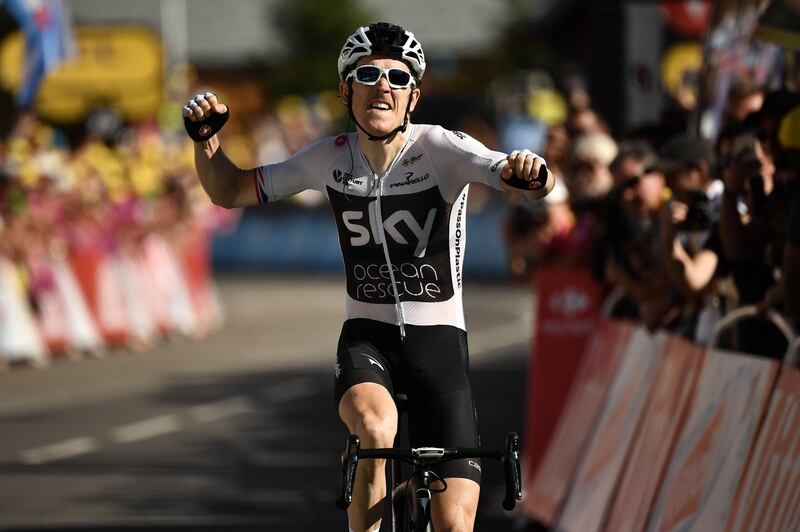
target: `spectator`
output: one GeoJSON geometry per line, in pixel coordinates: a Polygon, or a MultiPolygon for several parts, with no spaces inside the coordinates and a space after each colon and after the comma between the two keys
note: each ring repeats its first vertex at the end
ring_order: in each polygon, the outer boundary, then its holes
{"type": "Polygon", "coordinates": [[[513,206],[511,212],[504,225],[504,235],[508,246],[510,272],[514,281],[522,283],[530,282],[538,268],[543,267],[563,266],[570,267],[575,265],[575,251],[572,233],[575,226],[575,219],[569,204],[568,191],[562,181],[556,181],[556,185],[544,201],[536,203],[524,202],[513,206]]]}
{"type": "MultiPolygon", "coordinates": [[[[776,180],[775,155],[768,151],[764,142],[752,133],[739,135],[735,141],[731,163],[724,171],[725,187],[721,209],[720,232],[723,252],[731,265],[731,269],[741,305],[756,305],[763,311],[781,301],[780,268],[782,263],[785,228],[788,215],[788,205],[785,185],[776,180]]],[[[740,327],[740,350],[777,358],[783,355],[786,344],[782,336],[769,324],[761,320],[751,320],[740,327]]]]}
{"type": "Polygon", "coordinates": [[[761,109],[764,102],[765,93],[763,87],[754,81],[743,79],[735,81],[730,88],[725,108],[725,113],[728,121],[741,123],[752,113],[756,112],[761,109]]]}
{"type": "Polygon", "coordinates": [[[727,274],[718,236],[719,205],[721,183],[713,178],[712,170],[715,166],[714,155],[702,139],[685,136],[679,136],[670,140],[662,149],[662,158],[659,164],[672,195],[662,209],[660,219],[660,244],[666,272],[671,282],[675,297],[682,302],[682,318],[677,325],[684,335],[701,343],[708,342],[714,324],[721,316],[723,311],[715,282],[727,274]]]}
{"type": "Polygon", "coordinates": [[[656,155],[652,147],[646,142],[642,140],[630,140],[620,143],[616,157],[610,163],[609,168],[615,185],[625,183],[632,179],[642,176],[646,170],[652,168],[656,160],[656,155]]]}
{"type": "MultiPolygon", "coordinates": [[[[668,308],[662,300],[664,290],[657,286],[650,287],[647,280],[652,278],[658,263],[658,248],[654,243],[658,234],[658,214],[664,201],[665,187],[663,174],[654,168],[656,159],[654,150],[645,142],[639,140],[622,142],[619,153],[610,166],[615,185],[609,196],[596,235],[593,256],[593,269],[596,277],[609,287],[618,289],[612,315],[617,317],[638,318],[643,309],[647,310],[655,322],[660,322],[660,317],[655,316],[654,308],[668,308]]],[[[655,328],[657,323],[651,323],[651,327],[655,328]]]]}
{"type": "Polygon", "coordinates": [[[576,138],[568,155],[565,180],[575,211],[583,211],[597,209],[613,185],[613,178],[608,167],[617,155],[617,146],[615,141],[608,135],[604,133],[591,133],[581,135],[576,138]]]}
{"type": "Polygon", "coordinates": [[[786,180],[792,184],[793,188],[791,199],[789,219],[787,227],[783,262],[785,301],[785,309],[796,330],[800,328],[800,186],[798,186],[798,167],[800,167],[800,105],[786,115],[781,122],[778,135],[780,144],[784,151],[785,169],[791,169],[792,176],[787,176],[786,180]]]}

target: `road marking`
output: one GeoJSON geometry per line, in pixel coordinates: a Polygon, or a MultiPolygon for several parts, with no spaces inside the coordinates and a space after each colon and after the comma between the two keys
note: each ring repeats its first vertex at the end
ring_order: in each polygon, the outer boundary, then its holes
{"type": "Polygon", "coordinates": [[[189,416],[195,421],[202,423],[207,423],[251,412],[255,409],[253,402],[247,396],[235,396],[230,398],[190,408],[189,416]]]}
{"type": "Polygon", "coordinates": [[[262,397],[272,403],[286,402],[313,395],[317,388],[312,379],[305,377],[299,377],[286,382],[269,386],[264,389],[261,393],[262,397]]]}
{"type": "Polygon", "coordinates": [[[98,448],[97,442],[92,438],[88,437],[79,437],[62,442],[41,447],[23,451],[20,453],[22,462],[27,464],[34,465],[70,458],[96,451],[98,448]]]}
{"type": "Polygon", "coordinates": [[[169,414],[118,427],[112,430],[112,439],[118,443],[131,443],[141,441],[181,430],[184,427],[177,415],[169,414]]]}

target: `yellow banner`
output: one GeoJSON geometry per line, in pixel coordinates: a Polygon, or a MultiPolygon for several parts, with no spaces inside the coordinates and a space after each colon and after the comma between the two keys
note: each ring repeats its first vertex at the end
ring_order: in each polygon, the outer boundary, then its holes
{"type": "MultiPolygon", "coordinates": [[[[43,117],[60,122],[74,122],[84,119],[91,110],[100,107],[114,109],[128,120],[137,121],[154,116],[162,102],[162,46],[159,38],[146,28],[127,26],[100,26],[75,28],[76,56],[47,74],[36,97],[35,108],[43,117]]],[[[21,83],[23,76],[24,35],[19,30],[6,38],[0,46],[0,81],[6,89],[14,91],[21,83]]]]}

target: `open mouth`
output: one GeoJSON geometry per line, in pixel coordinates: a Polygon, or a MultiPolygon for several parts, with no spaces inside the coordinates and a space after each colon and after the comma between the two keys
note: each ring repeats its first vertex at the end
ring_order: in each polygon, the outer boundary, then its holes
{"type": "Polygon", "coordinates": [[[391,105],[385,102],[376,102],[371,104],[370,103],[369,109],[374,110],[383,111],[387,111],[391,110],[391,105]]]}

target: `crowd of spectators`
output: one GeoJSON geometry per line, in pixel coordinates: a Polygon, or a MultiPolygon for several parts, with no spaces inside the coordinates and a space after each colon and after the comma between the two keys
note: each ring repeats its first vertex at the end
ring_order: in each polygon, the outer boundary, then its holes
{"type": "Polygon", "coordinates": [[[604,289],[609,315],[641,321],[649,330],[670,330],[701,343],[707,343],[720,317],[741,306],[755,306],[755,317],[741,321],[720,342],[739,351],[781,359],[787,348],[786,338],[766,319],[771,310],[787,317],[795,327],[800,326],[798,245],[800,241],[800,189],[797,185],[800,162],[800,94],[784,89],[771,91],[751,83],[737,82],[732,86],[718,138],[713,144],[686,133],[686,127],[668,129],[669,121],[636,130],[618,140],[584,97],[580,106],[572,103],[565,122],[551,127],[543,153],[561,184],[540,206],[521,202],[512,209],[506,225],[512,275],[525,282],[546,266],[590,269],[604,289]]]}
{"type": "Polygon", "coordinates": [[[93,117],[79,143],[71,146],[62,132],[29,113],[21,113],[9,135],[0,140],[0,361],[45,360],[60,354],[100,354],[117,347],[146,348],[162,337],[178,334],[201,337],[221,321],[221,311],[209,278],[208,233],[225,222],[225,216],[207,201],[194,176],[192,147],[182,137],[172,137],[150,124],[132,128],[120,127],[113,115],[101,113],[93,117]]]}

